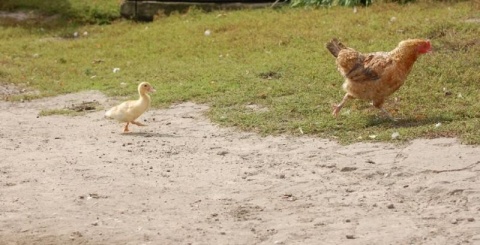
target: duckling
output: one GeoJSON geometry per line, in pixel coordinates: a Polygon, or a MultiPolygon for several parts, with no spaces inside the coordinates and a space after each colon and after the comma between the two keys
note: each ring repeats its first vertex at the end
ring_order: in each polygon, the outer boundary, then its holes
{"type": "Polygon", "coordinates": [[[147,125],[134,121],[141,115],[149,108],[151,103],[151,99],[148,93],[157,91],[147,82],[143,82],[138,85],[139,100],[126,101],[112,108],[105,113],[105,117],[109,118],[114,119],[121,122],[126,122],[123,133],[130,132],[128,127],[130,123],[139,126],[145,126],[147,125]]]}

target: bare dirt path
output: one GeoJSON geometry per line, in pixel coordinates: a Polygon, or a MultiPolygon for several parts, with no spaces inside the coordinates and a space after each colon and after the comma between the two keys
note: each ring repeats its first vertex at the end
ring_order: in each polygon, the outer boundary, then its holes
{"type": "Polygon", "coordinates": [[[313,244],[480,244],[480,147],[461,145],[454,139],[416,140],[404,146],[385,144],[356,144],[343,146],[329,140],[307,137],[265,137],[218,127],[207,120],[202,114],[208,107],[191,103],[179,104],[165,110],[153,110],[142,116],[150,126],[140,128],[132,125],[133,134],[121,134],[122,125],[103,119],[103,110],[76,117],[62,116],[36,117],[41,109],[62,107],[85,100],[96,100],[107,107],[113,103],[99,92],[85,92],[22,103],[0,102],[0,244],[313,244]]]}

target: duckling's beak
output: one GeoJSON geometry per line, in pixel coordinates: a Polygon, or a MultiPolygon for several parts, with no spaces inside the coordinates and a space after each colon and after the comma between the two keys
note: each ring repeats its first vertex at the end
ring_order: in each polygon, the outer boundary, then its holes
{"type": "Polygon", "coordinates": [[[152,87],[150,87],[149,92],[153,93],[157,91],[152,87]]]}

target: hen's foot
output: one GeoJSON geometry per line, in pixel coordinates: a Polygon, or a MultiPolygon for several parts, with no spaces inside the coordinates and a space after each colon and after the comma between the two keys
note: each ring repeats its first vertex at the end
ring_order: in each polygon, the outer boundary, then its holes
{"type": "Polygon", "coordinates": [[[393,117],[390,113],[383,108],[379,108],[384,114],[384,115],[390,119],[391,121],[396,122],[397,122],[397,119],[393,117]]]}
{"type": "Polygon", "coordinates": [[[341,102],[337,105],[333,105],[333,110],[332,115],[335,117],[337,117],[340,111],[348,100],[354,97],[352,97],[352,96],[347,93],[343,98],[341,102]]]}
{"type": "Polygon", "coordinates": [[[338,117],[338,115],[340,111],[342,108],[342,107],[337,105],[333,105],[332,107],[333,109],[332,114],[334,117],[338,117]]]}

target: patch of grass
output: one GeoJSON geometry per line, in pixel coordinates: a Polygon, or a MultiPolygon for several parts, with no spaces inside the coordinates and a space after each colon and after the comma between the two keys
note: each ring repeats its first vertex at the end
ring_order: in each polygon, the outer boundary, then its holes
{"type": "Polygon", "coordinates": [[[39,112],[38,116],[42,117],[55,115],[74,116],[84,115],[84,113],[80,112],[73,111],[68,109],[44,109],[39,112]]]}
{"type": "Polygon", "coordinates": [[[91,0],[87,1],[81,0],[47,0],[49,1],[41,0],[2,0],[0,3],[0,10],[6,10],[10,11],[17,10],[29,10],[27,11],[35,10],[43,14],[51,15],[55,14],[59,14],[69,22],[87,23],[94,24],[107,24],[120,17],[119,7],[123,0],[91,0]]]}
{"type": "Polygon", "coordinates": [[[57,115],[76,116],[85,115],[85,113],[90,112],[97,111],[101,109],[100,105],[98,101],[85,101],[81,103],[76,105],[74,104],[66,108],[58,109],[49,109],[41,110],[38,116],[46,116],[57,115]]]}
{"type": "Polygon", "coordinates": [[[480,19],[478,7],[470,2],[432,4],[420,2],[414,4],[400,5],[393,3],[375,4],[367,8],[359,8],[355,15],[350,8],[337,7],[315,9],[293,8],[267,9],[204,13],[196,10],[160,18],[151,23],[139,23],[121,20],[108,25],[86,25],[49,29],[10,26],[0,28],[0,81],[26,85],[39,90],[44,97],[90,89],[100,90],[111,96],[136,96],[136,85],[142,81],[151,82],[158,91],[153,96],[153,106],[160,107],[184,101],[210,104],[211,108],[208,114],[216,123],[266,134],[305,134],[337,139],[344,143],[361,141],[400,141],[423,137],[460,137],[465,143],[480,144],[480,74],[478,70],[480,63],[480,22],[465,20],[480,19]],[[384,107],[400,120],[396,122],[385,120],[379,112],[364,101],[351,101],[346,105],[338,119],[331,117],[331,105],[340,101],[344,93],[341,88],[343,80],[337,71],[333,59],[323,45],[333,37],[338,37],[349,46],[364,52],[392,50],[403,38],[430,38],[435,52],[419,58],[404,86],[387,101],[384,107]],[[253,105],[265,110],[253,111],[247,107],[253,105]],[[391,134],[399,132],[399,138],[392,140],[391,134]],[[121,68],[114,74],[113,68],[121,68]],[[203,34],[210,29],[210,35],[203,34]]]}

